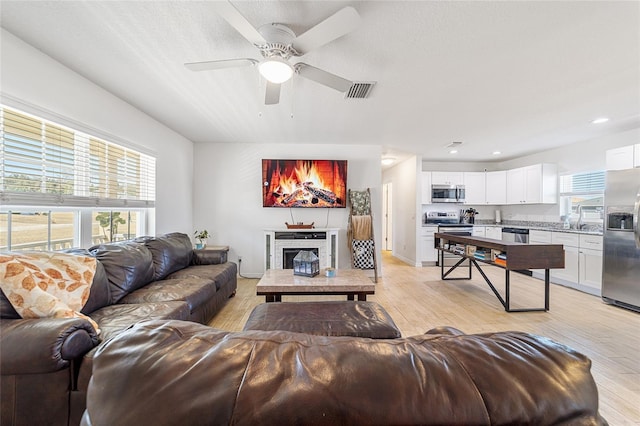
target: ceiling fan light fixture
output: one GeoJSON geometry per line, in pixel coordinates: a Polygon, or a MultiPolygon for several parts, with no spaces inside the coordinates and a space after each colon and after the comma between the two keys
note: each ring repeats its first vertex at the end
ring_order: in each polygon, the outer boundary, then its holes
{"type": "Polygon", "coordinates": [[[266,79],[272,83],[279,84],[286,82],[292,77],[294,70],[292,66],[286,61],[277,57],[272,57],[264,60],[258,65],[259,73],[266,79]]]}

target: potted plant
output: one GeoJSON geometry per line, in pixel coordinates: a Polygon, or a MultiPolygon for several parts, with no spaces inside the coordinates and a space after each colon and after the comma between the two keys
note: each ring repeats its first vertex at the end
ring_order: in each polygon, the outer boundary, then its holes
{"type": "Polygon", "coordinates": [[[196,230],[194,233],[194,237],[197,241],[196,245],[196,249],[202,249],[206,247],[207,240],[210,236],[207,230],[206,229],[201,231],[196,230]]]}

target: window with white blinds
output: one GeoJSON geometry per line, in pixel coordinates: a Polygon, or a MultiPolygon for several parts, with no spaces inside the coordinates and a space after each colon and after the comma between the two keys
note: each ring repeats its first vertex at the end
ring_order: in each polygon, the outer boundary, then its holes
{"type": "Polygon", "coordinates": [[[0,106],[0,199],[4,205],[39,205],[126,207],[155,207],[155,158],[133,150],[4,106],[0,106]]]}
{"type": "Polygon", "coordinates": [[[605,171],[597,171],[595,172],[588,172],[569,175],[561,176],[560,181],[560,191],[561,195],[568,194],[592,194],[603,193],[605,188],[605,171]]]}

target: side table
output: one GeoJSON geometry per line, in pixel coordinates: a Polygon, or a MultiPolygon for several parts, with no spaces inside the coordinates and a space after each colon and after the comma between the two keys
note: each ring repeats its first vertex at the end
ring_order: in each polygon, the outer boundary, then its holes
{"type": "Polygon", "coordinates": [[[228,245],[209,246],[209,245],[202,249],[194,249],[195,258],[194,263],[197,264],[226,263],[229,249],[228,245]],[[207,262],[203,262],[204,259],[207,262]]]}

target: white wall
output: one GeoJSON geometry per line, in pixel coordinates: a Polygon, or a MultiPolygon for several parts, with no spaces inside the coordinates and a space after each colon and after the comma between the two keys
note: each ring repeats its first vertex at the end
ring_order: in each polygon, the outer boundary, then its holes
{"type": "Polygon", "coordinates": [[[2,29],[0,34],[1,96],[2,103],[93,134],[98,137],[128,146],[156,156],[157,162],[155,233],[178,232],[192,233],[192,195],[193,143],[105,90],[2,29]]]}
{"type": "Polygon", "coordinates": [[[640,141],[640,128],[634,129],[575,143],[557,148],[499,163],[499,170],[504,170],[539,163],[557,163],[559,175],[571,174],[588,171],[604,170],[606,165],[606,151],[610,149],[635,144],[640,141]]]}
{"type": "Polygon", "coordinates": [[[392,255],[412,265],[417,264],[417,249],[416,240],[418,225],[416,218],[421,207],[418,203],[420,186],[417,182],[421,171],[421,163],[417,156],[413,156],[384,171],[382,179],[384,183],[392,183],[393,187],[392,214],[393,219],[392,228],[392,255]]]}
{"type": "Polygon", "coordinates": [[[346,231],[349,209],[304,209],[262,208],[262,189],[261,160],[273,158],[294,159],[327,159],[348,160],[347,183],[349,189],[360,190],[371,187],[374,222],[374,232],[378,260],[380,259],[381,219],[378,213],[381,209],[381,147],[371,145],[267,144],[217,144],[199,143],[195,145],[194,224],[197,229],[206,228],[214,236],[207,242],[211,245],[230,245],[229,260],[235,261],[242,255],[242,276],[259,277],[264,271],[264,259],[265,253],[264,230],[270,228],[286,228],[284,223],[314,223],[316,228],[339,228],[339,267],[350,267],[351,261],[346,241],[346,231]]]}

